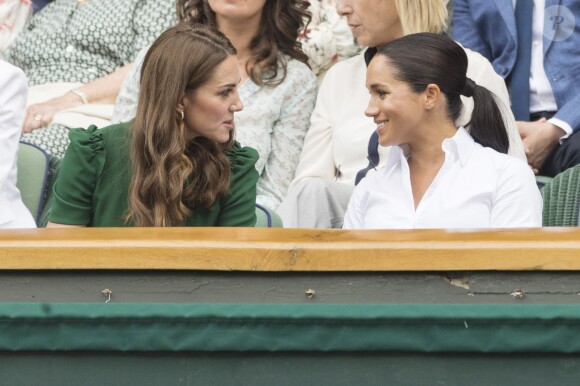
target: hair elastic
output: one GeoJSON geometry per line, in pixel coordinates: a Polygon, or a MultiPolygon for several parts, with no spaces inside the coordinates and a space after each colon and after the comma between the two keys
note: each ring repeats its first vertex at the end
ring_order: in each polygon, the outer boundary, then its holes
{"type": "Polygon", "coordinates": [[[463,95],[467,97],[472,97],[475,89],[477,85],[476,84],[473,80],[467,77],[466,80],[466,82],[461,92],[461,95],[463,95]]]}

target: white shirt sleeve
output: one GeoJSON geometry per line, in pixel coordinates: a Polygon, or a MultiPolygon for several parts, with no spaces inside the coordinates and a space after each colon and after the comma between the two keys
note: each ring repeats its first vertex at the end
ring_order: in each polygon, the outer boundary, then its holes
{"type": "Polygon", "coordinates": [[[365,195],[367,194],[368,186],[367,182],[364,178],[355,188],[349,202],[344,218],[343,229],[364,229],[364,216],[365,212],[363,200],[365,195]]]}
{"type": "Polygon", "coordinates": [[[522,162],[510,162],[505,164],[498,179],[495,201],[492,206],[490,224],[490,228],[515,228],[538,227],[542,227],[542,217],[543,201],[532,170],[527,165],[522,162]]]}
{"type": "Polygon", "coordinates": [[[16,186],[17,168],[17,156],[22,127],[25,115],[25,110],[28,94],[28,86],[26,77],[22,70],[0,59],[0,227],[13,228],[32,228],[36,226],[34,220],[20,198],[20,194],[16,186]]]}

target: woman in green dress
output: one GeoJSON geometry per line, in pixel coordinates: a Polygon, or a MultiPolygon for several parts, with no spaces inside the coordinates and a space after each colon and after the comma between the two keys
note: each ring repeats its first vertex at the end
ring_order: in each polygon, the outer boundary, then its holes
{"type": "Polygon", "coordinates": [[[69,226],[253,226],[255,222],[256,183],[258,176],[255,166],[258,156],[254,149],[241,147],[234,139],[234,114],[243,108],[237,91],[240,75],[235,49],[224,35],[210,27],[181,24],[166,31],[155,41],[145,58],[143,64],[137,114],[133,121],[97,130],[94,126],[86,130],[74,129],[70,131],[70,144],[62,162],[60,174],[55,186],[55,202],[48,227],[69,226]]]}

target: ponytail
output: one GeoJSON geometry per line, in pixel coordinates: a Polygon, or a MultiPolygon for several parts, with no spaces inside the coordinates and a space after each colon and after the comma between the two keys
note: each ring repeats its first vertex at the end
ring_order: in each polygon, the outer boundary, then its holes
{"type": "Polygon", "coordinates": [[[394,74],[396,78],[408,84],[414,92],[421,93],[430,84],[437,84],[447,99],[447,110],[453,122],[457,121],[464,107],[460,95],[474,98],[474,105],[471,120],[467,126],[472,137],[483,146],[490,147],[501,153],[507,153],[509,146],[509,140],[501,109],[494,94],[466,77],[468,59],[464,49],[444,34],[424,33],[418,33],[404,36],[388,43],[379,48],[378,55],[383,55],[395,69],[394,74]]]}
{"type": "Polygon", "coordinates": [[[461,94],[467,97],[473,97],[474,101],[474,107],[470,122],[466,125],[469,129],[470,134],[474,139],[478,143],[485,147],[489,147],[501,153],[507,153],[509,148],[509,140],[505,123],[500,109],[498,105],[497,97],[490,91],[486,88],[478,85],[468,77],[461,94]]]}

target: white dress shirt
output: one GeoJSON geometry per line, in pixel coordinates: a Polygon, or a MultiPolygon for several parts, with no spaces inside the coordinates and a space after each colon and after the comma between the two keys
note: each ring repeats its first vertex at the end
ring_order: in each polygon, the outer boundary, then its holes
{"type": "Polygon", "coordinates": [[[443,141],[442,148],[445,153],[445,161],[415,210],[410,178],[409,167],[406,155],[401,147],[393,147],[385,167],[378,172],[363,179],[354,190],[345,216],[344,229],[387,229],[440,228],[446,229],[485,228],[540,227],[542,223],[542,198],[536,184],[534,175],[528,165],[522,161],[476,143],[462,126],[454,136],[443,141]]]}
{"type": "Polygon", "coordinates": [[[22,70],[0,59],[0,228],[35,228],[36,224],[31,214],[23,203],[18,189],[16,185],[17,175],[17,155],[28,92],[27,80],[22,70]]]}

